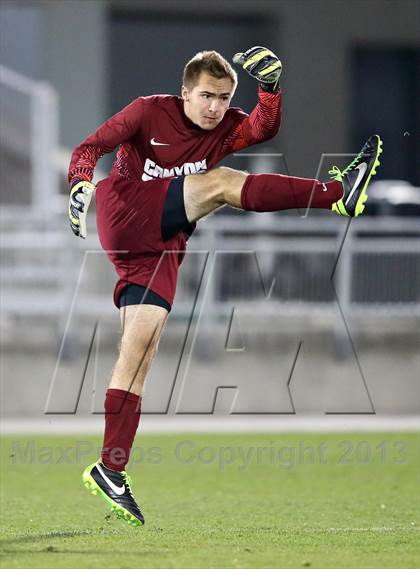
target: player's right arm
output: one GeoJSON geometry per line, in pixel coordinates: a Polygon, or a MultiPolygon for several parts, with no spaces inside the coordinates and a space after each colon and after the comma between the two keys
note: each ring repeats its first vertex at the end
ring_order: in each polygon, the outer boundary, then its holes
{"type": "Polygon", "coordinates": [[[142,118],[144,102],[143,98],[139,97],[104,123],[93,133],[86,138],[72,153],[68,174],[68,179],[70,187],[70,192],[68,208],[68,214],[72,231],[78,236],[86,238],[86,215],[95,187],[91,182],[97,161],[105,154],[112,152],[116,147],[130,139],[134,134],[140,130],[142,118]]]}
{"type": "Polygon", "coordinates": [[[232,134],[225,139],[223,149],[225,154],[236,152],[248,147],[271,139],[278,133],[280,126],[282,113],[281,111],[282,95],[281,91],[273,93],[265,92],[260,86],[258,89],[258,102],[256,106],[250,114],[238,113],[239,122],[236,126],[232,134]]]}
{"type": "Polygon", "coordinates": [[[224,155],[241,150],[254,144],[261,143],[274,137],[280,128],[282,94],[279,84],[279,80],[282,69],[281,62],[272,51],[260,46],[256,46],[243,53],[236,54],[233,59],[235,63],[240,64],[246,72],[258,81],[258,103],[249,116],[242,112],[238,112],[238,122],[233,131],[224,142],[223,147],[224,155]]]}

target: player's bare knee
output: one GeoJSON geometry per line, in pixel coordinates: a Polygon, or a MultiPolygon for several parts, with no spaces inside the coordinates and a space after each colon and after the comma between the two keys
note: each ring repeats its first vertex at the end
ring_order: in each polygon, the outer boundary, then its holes
{"type": "Polygon", "coordinates": [[[214,206],[218,207],[230,202],[227,198],[229,189],[233,185],[237,185],[239,180],[244,177],[244,173],[224,166],[210,170],[210,171],[204,174],[206,182],[205,187],[205,193],[211,200],[214,206]]]}
{"type": "Polygon", "coordinates": [[[215,206],[219,206],[224,204],[223,197],[223,187],[221,182],[223,178],[222,167],[210,170],[204,174],[200,175],[203,177],[201,179],[205,181],[203,188],[203,194],[206,200],[210,202],[215,206]]]}
{"type": "Polygon", "coordinates": [[[248,174],[245,172],[226,167],[222,167],[217,170],[219,170],[217,183],[218,185],[218,199],[224,204],[234,205],[237,199],[232,199],[232,196],[236,196],[241,189],[245,179],[248,174]]]}

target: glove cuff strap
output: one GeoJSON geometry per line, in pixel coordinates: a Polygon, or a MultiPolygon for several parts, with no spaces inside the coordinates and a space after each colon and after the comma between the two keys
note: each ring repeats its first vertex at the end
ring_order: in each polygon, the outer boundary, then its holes
{"type": "Polygon", "coordinates": [[[260,82],[261,89],[265,92],[272,93],[276,93],[280,91],[280,83],[279,78],[276,82],[272,83],[264,83],[260,82]]]}

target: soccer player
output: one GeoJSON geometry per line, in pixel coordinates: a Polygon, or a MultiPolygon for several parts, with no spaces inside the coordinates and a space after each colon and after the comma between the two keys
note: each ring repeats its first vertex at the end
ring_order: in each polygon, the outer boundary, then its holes
{"type": "Polygon", "coordinates": [[[273,174],[254,175],[217,165],[226,155],[272,138],[278,131],[281,118],[280,61],[271,50],[258,46],[235,56],[233,60],[259,82],[258,103],[250,115],[229,106],[237,85],[237,74],[228,62],[214,50],[197,53],[185,66],[181,96],[159,95],[138,98],[102,125],[73,151],[68,177],[70,185],[69,216],[73,233],[86,238],[86,214],[95,187],[91,182],[97,159],[119,147],[111,172],[96,187],[97,227],[101,243],[119,275],[114,294],[114,302],[120,310],[122,333],[120,351],[105,398],[105,430],[101,459],[85,469],[82,479],[89,490],[105,499],[116,513],[133,525],[144,524],[144,517],[132,494],[130,480],[125,470],[139,422],[144,381],[157,350],[159,340],[174,299],[178,269],[185,253],[186,243],[198,220],[225,205],[250,211],[265,212],[305,207],[329,209],[343,216],[355,217],[363,212],[367,197],[366,189],[379,163],[382,143],[378,135],[372,136],[345,171],[332,170],[333,179],[324,183],[317,180],[273,174]]]}

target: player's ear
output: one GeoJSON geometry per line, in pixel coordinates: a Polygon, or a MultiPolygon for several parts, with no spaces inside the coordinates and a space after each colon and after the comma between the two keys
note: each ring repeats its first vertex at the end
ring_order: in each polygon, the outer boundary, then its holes
{"type": "Polygon", "coordinates": [[[188,89],[185,85],[182,85],[181,94],[181,95],[184,100],[184,101],[188,101],[189,90],[188,89]]]}

